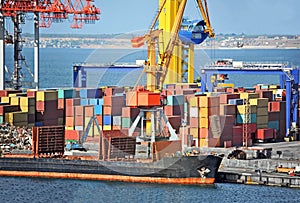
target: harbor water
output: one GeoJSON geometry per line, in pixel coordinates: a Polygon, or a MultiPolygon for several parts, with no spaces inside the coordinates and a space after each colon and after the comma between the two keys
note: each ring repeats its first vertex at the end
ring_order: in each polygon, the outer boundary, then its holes
{"type": "Polygon", "coordinates": [[[299,203],[300,190],[285,188],[248,185],[226,184],[216,184],[213,186],[188,186],[166,185],[130,183],[112,182],[86,181],[80,180],[68,180],[56,179],[6,178],[1,177],[1,183],[0,198],[2,202],[19,202],[26,203],[45,202],[54,203],[58,202],[63,203],[83,203],[102,202],[106,203],[111,202],[147,202],[155,203],[153,202],[192,203],[196,202],[203,203],[251,203],[255,202],[290,203],[299,203]]]}
{"type": "MultiPolygon", "coordinates": [[[[258,186],[252,185],[224,184],[216,184],[213,186],[188,186],[168,185],[138,184],[114,182],[87,181],[79,180],[45,179],[31,178],[0,177],[1,184],[0,193],[0,202],[126,202],[219,202],[225,203],[238,202],[281,202],[300,202],[300,190],[287,188],[258,186]]],[[[95,50],[91,49],[62,49],[46,48],[40,50],[40,88],[49,88],[72,87],[72,68],[74,64],[83,62],[90,63],[102,63],[106,64],[135,62],[135,60],[145,60],[147,54],[146,50],[102,49],[95,50]]],[[[195,50],[195,59],[196,73],[201,71],[201,68],[215,59],[231,58],[239,61],[274,62],[283,63],[288,62],[296,66],[300,66],[300,50],[248,50],[241,49],[237,50],[195,50]]],[[[110,69],[102,71],[94,83],[95,86],[104,86],[113,85],[130,86],[134,84],[142,70],[122,69],[110,69]]],[[[269,84],[275,84],[280,82],[278,76],[261,76],[229,75],[229,82],[233,83],[238,86],[250,87],[258,83],[269,84]]],[[[33,49],[24,49],[23,54],[29,67],[33,67],[33,49]]],[[[8,69],[12,70],[12,49],[6,48],[7,55],[6,64],[8,69]]],[[[25,68],[23,72],[25,76],[29,76],[25,68]]]]}

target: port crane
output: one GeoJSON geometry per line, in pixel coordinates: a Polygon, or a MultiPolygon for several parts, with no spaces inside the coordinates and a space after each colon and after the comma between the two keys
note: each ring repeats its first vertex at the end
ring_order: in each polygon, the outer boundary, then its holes
{"type": "Polygon", "coordinates": [[[100,9],[96,7],[93,0],[70,0],[66,1],[58,0],[41,0],[37,1],[25,0],[2,0],[0,4],[0,82],[0,90],[5,89],[5,44],[7,43],[13,44],[14,48],[14,66],[11,80],[9,81],[9,85],[15,89],[20,89],[25,82],[23,79],[22,66],[25,58],[22,54],[22,44],[24,41],[22,38],[22,29],[21,25],[25,23],[26,18],[30,15],[27,14],[33,14],[34,28],[34,84],[36,88],[38,88],[39,64],[39,28],[49,28],[52,23],[60,23],[68,19],[72,16],[73,17],[71,27],[77,29],[82,28],[83,24],[90,24],[100,19],[100,9]],[[5,29],[5,21],[8,17],[12,20],[14,29],[12,34],[5,29]]]}
{"type": "MultiPolygon", "coordinates": [[[[131,137],[139,121],[145,119],[146,121],[146,135],[151,135],[151,142],[155,142],[156,132],[155,125],[163,120],[167,127],[170,133],[170,140],[178,140],[178,138],[167,118],[163,113],[162,107],[165,96],[162,93],[164,83],[175,83],[179,82],[178,76],[182,74],[181,65],[182,61],[178,55],[182,43],[178,35],[180,31],[183,20],[183,16],[186,6],[187,0],[160,0],[160,6],[148,33],[143,36],[134,37],[131,41],[134,48],[140,47],[147,43],[148,49],[148,58],[145,64],[144,72],[146,72],[146,88],[140,88],[136,85],[132,91],[127,93],[126,97],[128,98],[127,106],[131,106],[140,107],[141,111],[140,113],[129,130],[129,135],[131,137]],[[158,30],[155,26],[159,20],[158,30]],[[150,102],[145,103],[145,99],[150,102]],[[158,123],[156,118],[158,118],[158,123]]],[[[215,35],[211,26],[208,12],[208,8],[206,0],[196,0],[204,20],[200,23],[196,24],[197,28],[201,27],[200,32],[204,35],[196,35],[200,33],[190,31],[185,33],[190,38],[198,38],[214,37],[215,35]],[[191,33],[194,35],[188,35],[191,33]]],[[[190,79],[194,77],[193,73],[190,77],[190,79]]],[[[161,128],[158,133],[162,132],[161,128]]]]}

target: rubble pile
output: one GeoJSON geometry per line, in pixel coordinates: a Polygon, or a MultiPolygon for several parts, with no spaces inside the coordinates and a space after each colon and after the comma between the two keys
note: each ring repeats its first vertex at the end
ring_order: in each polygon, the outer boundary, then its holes
{"type": "Polygon", "coordinates": [[[32,142],[32,132],[31,128],[25,127],[16,127],[9,124],[2,124],[4,125],[0,125],[0,154],[5,154],[10,153],[14,150],[31,150],[32,142]]]}

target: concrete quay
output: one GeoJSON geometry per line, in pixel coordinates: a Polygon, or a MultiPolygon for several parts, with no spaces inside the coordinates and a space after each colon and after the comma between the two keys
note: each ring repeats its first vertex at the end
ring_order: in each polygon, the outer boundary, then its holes
{"type": "Polygon", "coordinates": [[[216,182],[223,183],[231,183],[250,184],[287,187],[296,188],[300,188],[300,176],[293,176],[286,173],[279,173],[276,169],[277,167],[290,168],[295,168],[296,166],[300,166],[300,144],[299,140],[294,142],[263,143],[259,143],[250,148],[238,148],[246,153],[246,160],[234,159],[228,159],[227,157],[235,148],[201,148],[199,153],[210,153],[225,154],[224,158],[220,167],[218,176],[216,182]],[[258,158],[259,154],[266,154],[268,158],[258,158]]]}

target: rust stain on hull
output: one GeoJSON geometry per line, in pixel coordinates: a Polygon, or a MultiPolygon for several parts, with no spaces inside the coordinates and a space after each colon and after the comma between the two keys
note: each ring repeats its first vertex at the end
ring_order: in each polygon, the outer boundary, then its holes
{"type": "Polygon", "coordinates": [[[73,179],[89,180],[110,181],[128,182],[137,183],[147,183],[164,184],[168,184],[191,185],[214,184],[216,178],[202,178],[198,177],[184,178],[174,178],[152,177],[139,177],[133,176],[115,175],[93,174],[66,173],[50,172],[45,172],[23,171],[6,171],[2,170],[4,171],[0,171],[0,176],[24,177],[29,177],[50,178],[73,179]]]}

